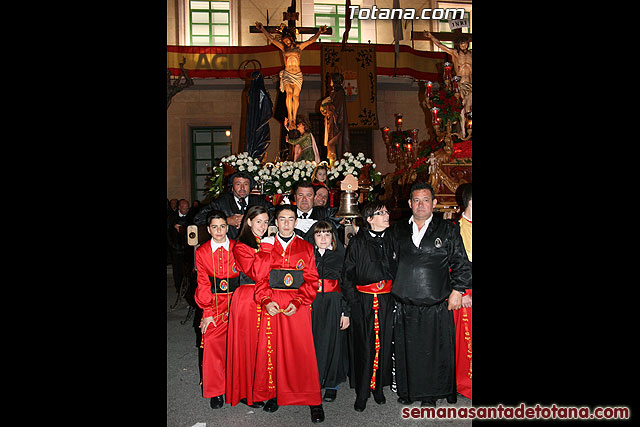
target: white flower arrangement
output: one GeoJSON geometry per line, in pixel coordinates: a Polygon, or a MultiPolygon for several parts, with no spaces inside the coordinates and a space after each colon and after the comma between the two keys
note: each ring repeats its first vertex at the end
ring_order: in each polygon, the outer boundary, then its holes
{"type": "Polygon", "coordinates": [[[370,173],[373,173],[372,169],[375,169],[376,165],[371,159],[365,157],[363,153],[358,153],[355,157],[351,152],[346,152],[341,159],[334,163],[332,168],[328,171],[327,176],[328,180],[331,184],[331,187],[334,183],[343,179],[346,175],[351,174],[358,179],[362,169],[368,164],[370,164],[370,173]]]}
{"type": "Polygon", "coordinates": [[[298,181],[310,180],[315,166],[315,162],[307,161],[299,161],[297,162],[287,161],[276,163],[271,169],[265,168],[259,174],[263,183],[263,192],[268,195],[279,194],[286,194],[290,192],[298,181]]]}
{"type": "MultiPolygon", "coordinates": [[[[222,158],[220,164],[212,169],[212,175],[209,179],[210,187],[205,194],[212,198],[218,197],[222,191],[225,164],[231,167],[237,172],[245,172],[251,175],[256,183],[260,185],[263,194],[269,195],[280,194],[289,194],[298,181],[310,180],[316,166],[315,162],[305,160],[296,162],[289,161],[279,162],[275,164],[269,163],[262,165],[258,159],[250,157],[247,152],[239,153],[222,158]]],[[[365,157],[362,152],[354,156],[351,152],[346,152],[342,159],[336,162],[327,174],[327,183],[330,188],[338,181],[342,180],[346,175],[350,173],[359,178],[362,169],[367,165],[371,165],[369,169],[370,177],[374,183],[380,182],[380,173],[374,171],[376,164],[370,159],[365,157]]]]}
{"type": "Polygon", "coordinates": [[[221,158],[221,164],[226,163],[233,167],[236,171],[241,172],[246,172],[253,176],[255,180],[258,176],[258,172],[261,168],[261,163],[259,159],[248,156],[248,152],[244,152],[237,155],[233,155],[221,158]]]}

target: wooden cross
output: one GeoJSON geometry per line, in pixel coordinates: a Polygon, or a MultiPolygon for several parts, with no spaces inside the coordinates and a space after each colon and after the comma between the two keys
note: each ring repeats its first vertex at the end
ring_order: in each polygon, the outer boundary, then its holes
{"type": "MultiPolygon", "coordinates": [[[[283,12],[283,20],[287,20],[287,27],[295,33],[296,29],[299,34],[316,34],[320,28],[310,27],[296,27],[295,23],[299,18],[299,12],[296,11],[296,0],[291,0],[291,6],[287,8],[287,11],[283,12]]],[[[280,26],[262,26],[270,33],[276,33],[280,32],[280,26]]],[[[262,33],[255,25],[249,27],[249,33],[262,33]]],[[[332,35],[332,28],[327,26],[327,31],[323,34],[328,35],[332,35]]]]}
{"type": "MultiPolygon", "coordinates": [[[[434,37],[441,41],[454,41],[463,34],[469,38],[469,42],[471,42],[472,34],[470,33],[462,33],[462,28],[458,28],[453,30],[453,32],[430,32],[434,37]]],[[[411,40],[425,40],[430,41],[430,39],[425,35],[424,31],[411,31],[411,40]]]]}

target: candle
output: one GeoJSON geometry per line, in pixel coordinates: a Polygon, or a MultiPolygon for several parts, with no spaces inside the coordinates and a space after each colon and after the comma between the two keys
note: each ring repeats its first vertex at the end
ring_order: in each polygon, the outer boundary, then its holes
{"type": "Polygon", "coordinates": [[[402,126],[403,120],[403,116],[400,112],[399,114],[398,112],[397,117],[396,125],[398,128],[402,126]]]}
{"type": "Polygon", "coordinates": [[[433,120],[433,124],[437,124],[438,123],[438,119],[437,114],[439,110],[440,109],[436,107],[432,107],[430,111],[431,111],[433,120]]]}
{"type": "Polygon", "coordinates": [[[417,141],[418,135],[419,130],[415,128],[410,132],[412,133],[412,137],[414,141],[417,141]]]}
{"type": "Polygon", "coordinates": [[[383,134],[383,137],[385,140],[388,139],[389,135],[389,127],[385,126],[382,130],[383,134]]]}
{"type": "Polygon", "coordinates": [[[431,81],[427,81],[426,86],[426,96],[429,98],[431,96],[433,84],[431,81]]]}
{"type": "Polygon", "coordinates": [[[468,112],[470,113],[467,113],[467,120],[468,118],[467,125],[467,129],[472,129],[472,112],[468,112]]]}
{"type": "Polygon", "coordinates": [[[445,75],[445,79],[447,79],[447,80],[451,78],[451,72],[452,64],[449,62],[445,62],[444,65],[445,75]]]}
{"type": "Polygon", "coordinates": [[[452,83],[453,81],[453,86],[454,92],[458,92],[459,90],[458,83],[460,80],[460,76],[457,76],[453,78],[452,83]]]}

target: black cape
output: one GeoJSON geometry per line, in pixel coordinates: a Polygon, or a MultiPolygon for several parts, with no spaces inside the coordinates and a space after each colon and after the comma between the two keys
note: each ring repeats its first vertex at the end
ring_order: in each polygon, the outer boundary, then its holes
{"type": "MultiPolygon", "coordinates": [[[[343,313],[349,318],[349,308],[341,292],[325,292],[323,284],[322,290],[318,292],[311,306],[312,328],[321,386],[325,388],[335,388],[341,383],[346,381],[349,367],[347,330],[340,330],[340,319],[343,313]]],[[[308,240],[314,245],[315,260],[320,280],[327,279],[340,280],[345,251],[339,240],[335,250],[326,250],[322,256],[316,247],[311,233],[308,240]]]]}
{"type": "Polygon", "coordinates": [[[266,152],[270,142],[270,135],[269,120],[273,114],[273,104],[269,95],[265,88],[263,75],[258,71],[252,73],[252,80],[247,99],[247,108],[245,132],[245,144],[244,149],[250,156],[261,160],[266,152]]]}
{"type": "MultiPolygon", "coordinates": [[[[372,376],[375,351],[375,334],[374,327],[375,313],[373,307],[374,295],[357,291],[355,285],[365,285],[384,280],[392,279],[395,271],[395,258],[389,232],[385,233],[381,247],[367,231],[362,227],[350,241],[346,251],[342,275],[341,289],[350,306],[351,324],[349,328],[350,346],[350,384],[356,391],[357,398],[366,399],[371,394],[370,384],[372,376]]],[[[383,387],[392,384],[392,340],[394,300],[390,293],[377,295],[379,306],[378,312],[380,348],[378,358],[378,368],[376,372],[376,392],[381,392],[383,387]]]]}

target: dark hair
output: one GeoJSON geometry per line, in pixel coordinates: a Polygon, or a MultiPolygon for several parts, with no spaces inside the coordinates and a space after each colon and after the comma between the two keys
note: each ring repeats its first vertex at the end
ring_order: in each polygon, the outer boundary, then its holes
{"type": "Polygon", "coordinates": [[[337,246],[336,238],[333,227],[327,221],[321,220],[316,222],[313,226],[313,235],[323,232],[330,232],[332,235],[331,250],[335,250],[337,246]]]}
{"type": "Polygon", "coordinates": [[[315,194],[314,185],[313,185],[311,181],[307,180],[303,180],[305,181],[300,181],[295,184],[293,188],[293,195],[294,201],[297,192],[299,188],[311,188],[314,192],[314,196],[315,194]]]}
{"type": "Polygon", "coordinates": [[[466,35],[462,34],[461,36],[457,37],[454,41],[454,48],[455,48],[457,52],[461,52],[460,44],[465,43],[467,43],[467,49],[469,48],[470,40],[470,38],[466,35]]]}
{"type": "Polygon", "coordinates": [[[413,192],[417,190],[427,189],[431,192],[432,199],[435,199],[435,193],[433,187],[429,184],[421,181],[416,181],[411,187],[410,189],[410,193],[409,200],[411,200],[413,196],[413,192]]]}
{"type": "Polygon", "coordinates": [[[237,240],[255,249],[259,248],[254,235],[247,221],[248,219],[252,220],[259,215],[265,213],[269,213],[266,207],[259,205],[250,205],[242,219],[239,234],[237,240]]]}
{"type": "Polygon", "coordinates": [[[249,173],[240,171],[242,172],[237,172],[231,175],[229,178],[228,182],[230,187],[230,192],[233,185],[233,181],[237,178],[249,179],[250,189],[254,189],[255,183],[252,176],[249,173]]]}
{"type": "Polygon", "coordinates": [[[296,42],[296,36],[295,31],[292,30],[288,27],[284,27],[281,32],[281,41],[285,38],[290,38],[293,44],[297,43],[296,42]]]}
{"type": "Polygon", "coordinates": [[[284,210],[289,210],[294,213],[294,216],[298,215],[297,214],[297,209],[293,206],[290,204],[281,204],[276,207],[274,215],[274,219],[278,220],[277,219],[280,213],[284,210]]]}
{"type": "Polygon", "coordinates": [[[307,118],[303,115],[297,115],[296,120],[296,127],[298,124],[302,124],[304,128],[305,133],[307,133],[311,131],[311,127],[310,123],[307,118]]]}
{"type": "Polygon", "coordinates": [[[342,85],[344,81],[344,77],[342,74],[335,72],[333,73],[331,73],[330,77],[334,84],[334,86],[342,85]]]}
{"type": "Polygon", "coordinates": [[[472,185],[473,184],[469,183],[468,184],[464,184],[464,187],[462,193],[462,210],[466,210],[468,206],[468,202],[472,199],[472,185]]]}
{"type": "MultiPolygon", "coordinates": [[[[321,169],[324,169],[327,173],[328,176],[328,165],[327,167],[326,163],[320,163],[320,164],[316,166],[312,173],[311,180],[312,182],[316,180],[317,171],[321,169]]],[[[325,177],[328,178],[328,177],[329,176],[325,177]]]]}
{"type": "Polygon", "coordinates": [[[362,212],[362,216],[364,220],[363,223],[363,227],[366,229],[370,229],[370,225],[366,218],[373,217],[373,213],[383,208],[387,209],[386,208],[386,204],[382,201],[372,201],[367,203],[363,208],[362,212]]]}
{"type": "Polygon", "coordinates": [[[227,218],[225,214],[221,211],[216,209],[214,209],[207,214],[206,219],[206,226],[210,226],[212,218],[213,219],[224,219],[225,223],[227,222],[227,218]]]}
{"type": "Polygon", "coordinates": [[[321,183],[320,184],[314,185],[314,197],[320,189],[325,189],[327,192],[327,199],[324,206],[327,206],[328,202],[329,204],[330,192],[327,186],[321,183]]]}

